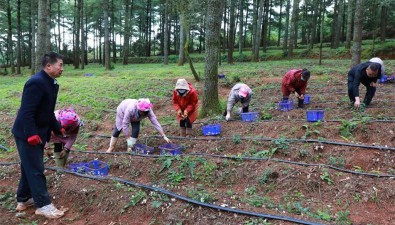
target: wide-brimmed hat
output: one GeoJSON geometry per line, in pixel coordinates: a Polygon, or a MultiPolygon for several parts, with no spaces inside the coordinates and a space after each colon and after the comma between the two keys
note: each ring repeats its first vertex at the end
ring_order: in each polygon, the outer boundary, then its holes
{"type": "Polygon", "coordinates": [[[183,89],[189,91],[190,89],[187,81],[185,80],[187,79],[178,79],[176,83],[176,85],[175,89],[183,89]]]}

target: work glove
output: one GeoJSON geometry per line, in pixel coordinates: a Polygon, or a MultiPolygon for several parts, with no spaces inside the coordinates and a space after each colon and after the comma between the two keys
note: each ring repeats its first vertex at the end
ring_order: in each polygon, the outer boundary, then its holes
{"type": "Polygon", "coordinates": [[[229,111],[226,116],[226,120],[228,121],[231,117],[229,111]]]}
{"type": "Polygon", "coordinates": [[[164,135],[163,137],[164,139],[167,143],[171,143],[170,139],[166,137],[168,136],[164,135]]]}
{"type": "Polygon", "coordinates": [[[182,110],[180,109],[177,111],[177,115],[181,117],[182,117],[182,110]]]}
{"type": "Polygon", "coordinates": [[[137,141],[137,139],[132,137],[129,137],[127,140],[128,151],[130,151],[136,143],[137,141]]]}
{"type": "Polygon", "coordinates": [[[188,116],[188,111],[186,110],[184,110],[184,115],[183,113],[184,118],[187,118],[188,116]]]}
{"type": "Polygon", "coordinates": [[[33,136],[28,137],[28,142],[29,144],[34,146],[42,143],[42,142],[41,138],[37,135],[33,135],[33,136]]]}
{"type": "Polygon", "coordinates": [[[298,98],[301,96],[296,92],[295,91],[295,96],[298,98]]]}

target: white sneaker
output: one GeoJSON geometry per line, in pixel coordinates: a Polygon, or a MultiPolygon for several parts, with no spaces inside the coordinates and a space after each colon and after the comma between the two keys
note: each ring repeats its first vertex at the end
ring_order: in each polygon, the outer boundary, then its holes
{"type": "Polygon", "coordinates": [[[29,198],[26,202],[17,202],[16,211],[23,211],[30,207],[34,205],[34,201],[33,198],[29,198]]]}
{"type": "Polygon", "coordinates": [[[46,217],[47,218],[52,219],[56,219],[61,217],[64,216],[64,211],[58,210],[53,204],[49,204],[49,205],[44,206],[40,208],[37,208],[35,212],[36,215],[41,215],[46,217]]]}

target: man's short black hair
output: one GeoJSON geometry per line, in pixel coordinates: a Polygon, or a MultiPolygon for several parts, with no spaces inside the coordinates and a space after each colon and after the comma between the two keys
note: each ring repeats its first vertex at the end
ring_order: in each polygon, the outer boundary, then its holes
{"type": "Polygon", "coordinates": [[[63,60],[63,56],[57,53],[53,52],[49,52],[45,54],[42,59],[41,64],[44,69],[45,67],[48,63],[52,65],[53,64],[55,64],[58,60],[59,59],[63,60]]]}
{"type": "Polygon", "coordinates": [[[303,80],[307,81],[310,77],[310,71],[305,68],[302,70],[302,74],[301,72],[303,80]]]}
{"type": "Polygon", "coordinates": [[[378,71],[381,67],[381,65],[377,63],[371,63],[369,66],[369,68],[373,71],[378,71]]]}

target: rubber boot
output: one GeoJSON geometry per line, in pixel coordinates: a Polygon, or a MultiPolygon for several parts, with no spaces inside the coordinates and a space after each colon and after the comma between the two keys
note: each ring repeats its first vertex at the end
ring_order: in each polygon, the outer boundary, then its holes
{"type": "Polygon", "coordinates": [[[110,145],[107,151],[105,152],[109,152],[109,153],[113,151],[115,147],[116,143],[117,144],[118,139],[119,138],[115,137],[112,136],[110,141],[110,145]]]}
{"type": "Polygon", "coordinates": [[[304,106],[304,100],[302,99],[298,99],[298,106],[299,108],[303,108],[304,106]]]}
{"type": "Polygon", "coordinates": [[[63,161],[64,160],[60,159],[60,152],[54,152],[54,156],[55,164],[57,167],[63,167],[63,161]]]}
{"type": "Polygon", "coordinates": [[[133,147],[136,143],[137,142],[137,138],[130,138],[130,144],[128,144],[128,146],[127,151],[130,152],[132,151],[133,147]]]}
{"type": "Polygon", "coordinates": [[[180,136],[182,137],[186,137],[186,127],[180,127],[180,136]]]}
{"type": "Polygon", "coordinates": [[[186,128],[186,136],[189,137],[193,137],[193,132],[192,128],[186,128]]]}
{"type": "Polygon", "coordinates": [[[59,159],[60,164],[56,166],[64,168],[66,164],[69,154],[69,152],[66,152],[63,158],[59,159]]]}

